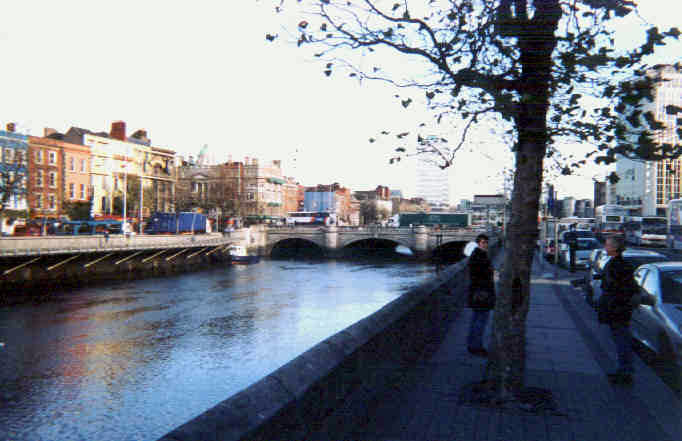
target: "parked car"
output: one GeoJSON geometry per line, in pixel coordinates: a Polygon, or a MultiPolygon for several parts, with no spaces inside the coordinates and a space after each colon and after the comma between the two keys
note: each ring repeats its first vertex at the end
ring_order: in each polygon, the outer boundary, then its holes
{"type": "Polygon", "coordinates": [[[653,305],[641,305],[634,309],[631,324],[632,333],[634,338],[656,353],[659,358],[673,362],[682,367],[682,261],[646,264],[641,266],[635,271],[635,279],[643,292],[653,298],[653,305]]]}
{"type": "MultiPolygon", "coordinates": [[[[596,238],[582,237],[578,237],[575,254],[575,268],[588,268],[590,256],[593,250],[601,249],[601,245],[596,238]]],[[[570,267],[570,250],[563,250],[560,254],[559,264],[566,267],[570,267]]]]}
{"type": "MultiPolygon", "coordinates": [[[[671,260],[665,255],[655,251],[639,249],[626,249],[623,253],[623,259],[631,264],[635,269],[641,265],[656,262],[665,262],[671,260]]],[[[597,304],[602,293],[601,288],[601,278],[594,279],[600,277],[606,264],[611,257],[603,252],[596,263],[592,274],[591,285],[586,298],[587,302],[593,306],[597,304]]]]}

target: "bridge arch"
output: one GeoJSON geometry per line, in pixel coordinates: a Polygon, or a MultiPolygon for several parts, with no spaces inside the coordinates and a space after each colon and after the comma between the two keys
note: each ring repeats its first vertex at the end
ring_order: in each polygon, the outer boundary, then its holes
{"type": "Polygon", "coordinates": [[[414,252],[412,245],[409,241],[391,237],[377,237],[368,235],[364,237],[353,236],[349,237],[339,238],[338,245],[339,249],[345,248],[350,245],[357,242],[361,241],[370,240],[384,240],[392,242],[398,245],[404,246],[408,248],[414,252]]]}
{"type": "Polygon", "coordinates": [[[352,240],[347,240],[343,245],[339,244],[339,249],[338,254],[343,255],[349,253],[355,248],[363,249],[366,252],[372,249],[379,253],[385,253],[392,254],[396,253],[396,248],[401,245],[409,249],[412,254],[416,255],[415,250],[407,244],[401,243],[394,239],[378,237],[366,237],[362,238],[356,238],[352,240]]]}
{"type": "Polygon", "coordinates": [[[293,236],[278,237],[274,240],[268,239],[265,249],[265,254],[268,256],[272,256],[273,250],[277,250],[279,248],[287,248],[285,247],[300,248],[305,247],[305,244],[310,244],[312,248],[319,250],[323,255],[326,251],[326,245],[324,242],[324,238],[308,237],[303,237],[296,235],[291,235],[293,236]]]}

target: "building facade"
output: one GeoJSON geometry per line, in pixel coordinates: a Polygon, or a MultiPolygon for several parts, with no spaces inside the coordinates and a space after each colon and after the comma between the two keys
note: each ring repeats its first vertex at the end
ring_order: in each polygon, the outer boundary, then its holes
{"type": "Polygon", "coordinates": [[[92,195],[91,216],[102,216],[121,215],[124,209],[128,217],[148,216],[154,211],[174,211],[175,187],[177,179],[175,161],[175,152],[169,148],[152,146],[145,130],[138,130],[128,137],[126,133],[126,122],[116,121],[112,124],[110,132],[96,132],[76,127],[70,128],[64,136],[64,141],[89,147],[90,153],[90,184],[92,195]]]}
{"type": "Polygon", "coordinates": [[[283,200],[283,185],[286,181],[283,177],[280,160],[264,161],[260,161],[256,158],[250,158],[246,157],[244,163],[245,193],[246,197],[244,201],[246,216],[265,218],[280,218],[285,216],[283,200]]]}
{"type": "Polygon", "coordinates": [[[68,216],[68,205],[76,203],[89,203],[91,199],[90,172],[90,150],[87,146],[69,143],[62,140],[64,136],[49,128],[44,131],[44,137],[29,137],[30,158],[34,163],[31,174],[29,204],[32,208],[32,212],[37,216],[55,217],[60,216],[68,216]]]}
{"type": "Polygon", "coordinates": [[[299,211],[304,211],[305,186],[300,185],[293,177],[284,177],[285,182],[282,187],[283,195],[283,205],[284,203],[283,212],[287,213],[299,211]]]}
{"type": "Polygon", "coordinates": [[[434,207],[449,207],[450,201],[449,169],[442,169],[426,158],[419,157],[416,163],[416,196],[425,200],[434,207]]]}
{"type": "Polygon", "coordinates": [[[56,218],[63,212],[64,180],[63,146],[59,145],[59,142],[48,138],[29,137],[30,173],[28,202],[31,208],[31,216],[50,217],[56,218]]]}
{"type": "Polygon", "coordinates": [[[28,136],[21,134],[15,132],[15,125],[12,123],[8,123],[5,130],[0,130],[0,208],[2,208],[2,212],[26,212],[29,208],[27,197],[28,193],[29,171],[30,167],[29,154],[28,136]]]}
{"type": "Polygon", "coordinates": [[[493,195],[474,195],[474,199],[471,207],[472,211],[472,224],[481,225],[495,224],[502,225],[505,221],[506,212],[505,212],[508,201],[504,194],[497,194],[493,195]]]}
{"type": "MultiPolygon", "coordinates": [[[[626,207],[631,215],[654,216],[665,216],[666,208],[669,200],[681,197],[680,177],[682,173],[682,159],[651,161],[634,161],[620,156],[616,163],[616,172],[620,179],[615,185],[615,200],[608,202],[618,204],[626,207]]],[[[682,107],[682,72],[670,65],[659,65],[647,71],[647,75],[655,81],[652,92],[654,101],[643,106],[643,112],[651,111],[656,119],[664,124],[665,128],[655,133],[655,141],[659,144],[679,145],[680,140],[676,133],[676,115],[668,115],[665,108],[671,105],[682,107]]]]}

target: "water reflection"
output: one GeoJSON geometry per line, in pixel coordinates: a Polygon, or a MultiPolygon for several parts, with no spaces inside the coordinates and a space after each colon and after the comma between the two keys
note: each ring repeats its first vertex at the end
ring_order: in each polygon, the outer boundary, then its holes
{"type": "Polygon", "coordinates": [[[69,440],[73,439],[122,440],[155,439],[268,374],[322,340],[375,311],[433,273],[432,265],[369,259],[358,262],[310,260],[305,261],[265,260],[256,265],[221,268],[174,277],[151,279],[56,294],[50,302],[34,305],[17,305],[0,309],[0,354],[2,390],[0,394],[0,439],[31,440],[69,440]]]}

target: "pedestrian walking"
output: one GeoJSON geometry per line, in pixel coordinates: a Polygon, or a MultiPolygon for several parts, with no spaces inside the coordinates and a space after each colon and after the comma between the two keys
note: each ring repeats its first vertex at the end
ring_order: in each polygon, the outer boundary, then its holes
{"type": "Polygon", "coordinates": [[[483,345],[483,335],[489,318],[490,312],[494,307],[495,303],[494,271],[488,253],[489,237],[484,234],[480,234],[476,237],[475,246],[469,248],[470,254],[468,264],[470,283],[468,298],[468,305],[473,311],[467,342],[469,352],[474,355],[485,357],[489,354],[483,345]]]}
{"type": "Polygon", "coordinates": [[[618,362],[618,369],[608,375],[610,381],[617,384],[631,384],[633,380],[634,369],[633,364],[634,354],[632,346],[632,337],[630,329],[630,323],[633,307],[633,296],[638,290],[633,274],[635,269],[623,259],[622,254],[625,249],[624,239],[620,236],[608,236],[605,242],[605,250],[611,258],[604,268],[601,278],[602,295],[598,302],[598,319],[600,323],[609,325],[613,341],[616,347],[618,362]]]}

